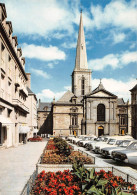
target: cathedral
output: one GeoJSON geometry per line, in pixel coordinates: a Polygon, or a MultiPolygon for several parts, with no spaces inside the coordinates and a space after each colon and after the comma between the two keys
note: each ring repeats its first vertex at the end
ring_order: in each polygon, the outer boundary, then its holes
{"type": "Polygon", "coordinates": [[[101,80],[96,89],[92,89],[92,81],[91,79],[92,75],[92,71],[88,68],[87,59],[86,46],[85,42],[84,29],[83,24],[82,13],[81,11],[80,20],[78,38],[77,43],[75,64],[74,69],[72,73],[72,91],[68,91],[57,101],[53,100],[51,104],[39,102],[38,115],[38,127],[41,133],[45,134],[50,133],[54,135],[67,136],[71,134],[76,135],[86,134],[88,135],[93,134],[97,136],[106,135],[131,134],[131,122],[130,111],[131,107],[128,102],[126,104],[123,99],[118,97],[112,93],[106,90],[101,80]],[[48,120],[50,120],[50,125],[46,126],[48,120]],[[41,121],[43,117],[45,117],[43,122],[41,125],[41,121]],[[49,115],[45,115],[47,109],[48,111],[49,115]]]}

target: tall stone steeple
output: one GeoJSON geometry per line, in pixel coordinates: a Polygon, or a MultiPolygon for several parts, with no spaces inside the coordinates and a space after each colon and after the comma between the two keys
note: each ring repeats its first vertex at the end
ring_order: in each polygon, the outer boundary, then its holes
{"type": "Polygon", "coordinates": [[[82,12],[81,10],[80,22],[79,27],[79,31],[77,43],[76,56],[75,65],[75,69],[77,70],[84,69],[88,69],[87,60],[86,48],[85,39],[83,24],[82,12]]]}
{"type": "Polygon", "coordinates": [[[72,75],[72,92],[77,96],[83,96],[90,93],[91,91],[91,71],[92,70],[88,69],[87,60],[86,46],[85,42],[84,29],[83,25],[82,12],[81,13],[80,18],[79,31],[77,43],[76,53],[75,66],[72,75]]]}

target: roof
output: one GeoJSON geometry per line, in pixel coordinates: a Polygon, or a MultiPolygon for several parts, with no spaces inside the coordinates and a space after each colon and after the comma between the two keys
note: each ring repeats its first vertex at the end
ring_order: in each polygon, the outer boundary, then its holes
{"type": "Polygon", "coordinates": [[[89,94],[85,96],[87,96],[95,94],[98,92],[102,91],[112,96],[118,97],[117,96],[106,90],[103,85],[101,81],[100,82],[100,83],[97,88],[96,88],[89,94]]]}
{"type": "Polygon", "coordinates": [[[125,103],[123,99],[124,98],[118,98],[118,105],[124,105],[125,103]]]}
{"type": "Polygon", "coordinates": [[[128,91],[133,91],[137,90],[137,84],[130,90],[128,91]]]}
{"type": "Polygon", "coordinates": [[[29,94],[34,94],[31,90],[31,89],[27,87],[27,90],[29,94]]]}
{"type": "Polygon", "coordinates": [[[66,103],[64,102],[69,102],[74,95],[71,91],[68,90],[57,102],[63,102],[66,103]]]}
{"type": "Polygon", "coordinates": [[[76,98],[77,99],[77,103],[82,103],[80,101],[82,100],[78,97],[73,94],[75,93],[72,93],[72,92],[68,90],[56,103],[58,104],[62,103],[60,104],[74,104],[72,102],[72,98],[76,98]]]}
{"type": "Polygon", "coordinates": [[[46,102],[39,102],[38,112],[39,111],[51,111],[52,103],[46,102]],[[46,110],[44,109],[46,106],[47,109],[46,110]]]}

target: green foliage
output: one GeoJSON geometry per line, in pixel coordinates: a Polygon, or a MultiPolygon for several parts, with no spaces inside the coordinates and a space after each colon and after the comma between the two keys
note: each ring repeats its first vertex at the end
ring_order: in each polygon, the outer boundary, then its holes
{"type": "Polygon", "coordinates": [[[115,188],[108,179],[105,179],[102,174],[95,174],[95,170],[94,168],[90,170],[86,169],[82,163],[76,159],[76,160],[72,167],[73,168],[72,173],[76,178],[78,181],[80,185],[81,190],[83,195],[131,195],[131,193],[127,193],[122,191],[121,187],[115,188]]]}
{"type": "Polygon", "coordinates": [[[66,141],[59,137],[56,137],[56,139],[55,137],[53,141],[55,142],[55,146],[58,148],[59,154],[61,154],[65,156],[69,156],[71,152],[69,146],[66,141]]]}

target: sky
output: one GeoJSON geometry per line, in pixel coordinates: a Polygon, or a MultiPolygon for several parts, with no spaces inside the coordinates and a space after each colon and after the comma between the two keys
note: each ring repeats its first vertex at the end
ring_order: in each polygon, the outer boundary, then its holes
{"type": "Polygon", "coordinates": [[[92,90],[96,88],[99,84],[101,78],[105,89],[125,100],[125,101],[130,100],[130,91],[137,83],[137,1],[135,0],[49,0],[0,0],[3,3],[5,3],[7,14],[7,20],[12,22],[13,31],[13,35],[16,35],[18,39],[18,47],[22,48],[23,57],[26,59],[25,67],[25,71],[31,73],[31,90],[42,100],[40,101],[51,102],[55,96],[55,100],[58,100],[68,89],[71,90],[71,75],[75,66],[76,48],[80,17],[80,11],[82,8],[83,17],[83,21],[86,43],[88,66],[92,71],[92,90]]]}

